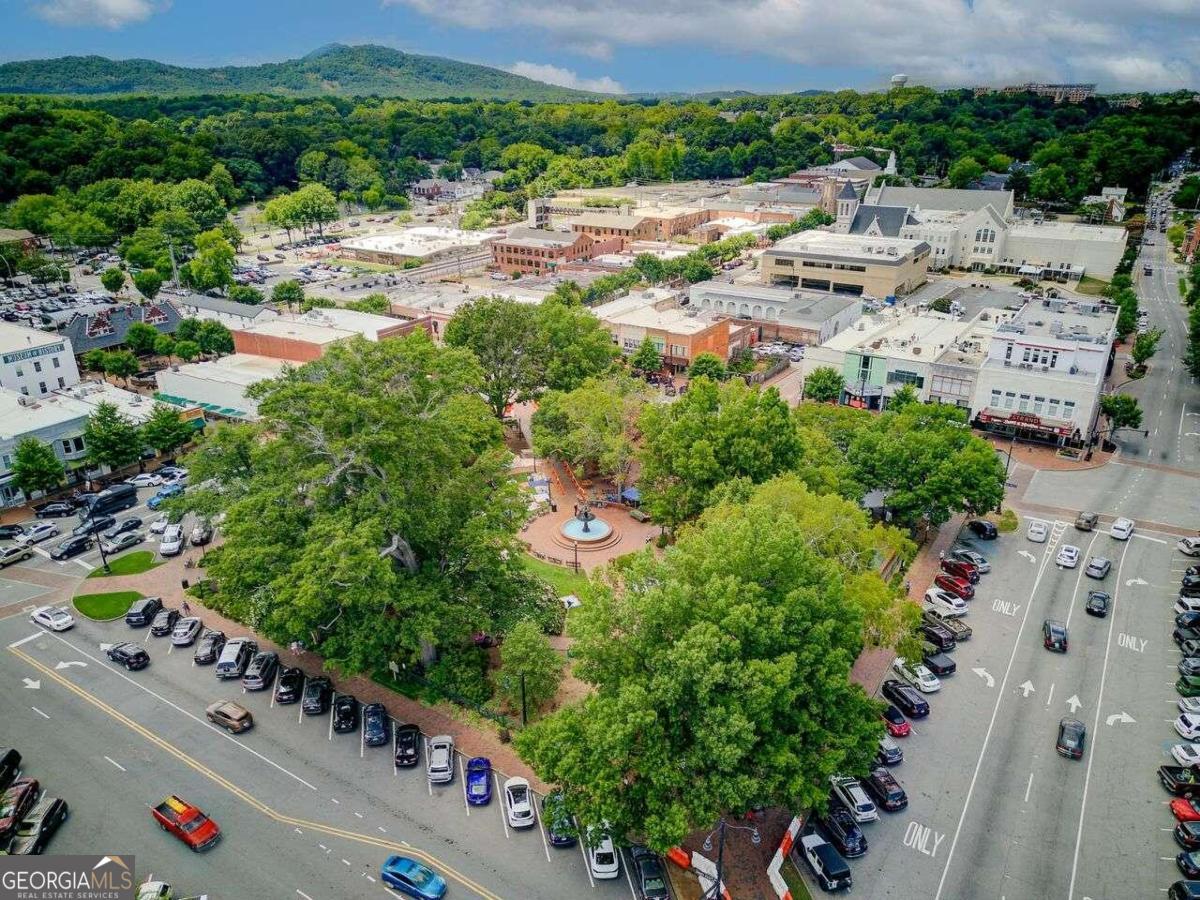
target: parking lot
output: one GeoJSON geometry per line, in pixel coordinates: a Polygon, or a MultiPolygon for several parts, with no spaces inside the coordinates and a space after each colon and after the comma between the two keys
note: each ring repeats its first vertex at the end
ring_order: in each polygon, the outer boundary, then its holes
{"type": "Polygon", "coordinates": [[[1178,651],[1172,639],[1175,591],[1186,559],[1174,550],[1174,537],[1140,531],[1128,542],[1113,540],[1104,528],[1085,534],[1064,521],[1048,521],[1051,534],[1044,545],[1026,540],[1027,518],[1018,531],[993,541],[963,540],[990,559],[993,571],[982,578],[966,619],[974,634],[952,652],[957,668],[928,699],[932,712],[928,718],[914,721],[911,736],[898,739],[906,758],[894,771],[909,796],[908,808],[864,827],[871,850],[852,864],[856,893],[874,898],[1111,898],[1154,897],[1180,877],[1173,858],[1178,851],[1170,833],[1174,822],[1155,772],[1180,740],[1174,733],[1178,651]],[[1083,760],[1064,759],[1055,750],[1058,722],[1068,716],[1084,722],[1088,733],[1083,760]],[[1068,625],[1069,653],[1051,653],[1042,647],[1041,622],[1050,617],[1068,625]],[[1084,614],[1087,591],[1100,587],[1113,595],[1113,609],[1106,619],[1084,614]],[[1113,568],[1102,583],[1083,575],[1084,564],[1093,555],[1108,556],[1113,568]],[[1078,546],[1083,557],[1077,569],[1063,569],[1054,560],[1064,543],[1078,546]]]}
{"type": "Polygon", "coordinates": [[[342,735],[332,731],[331,714],[304,716],[298,705],[275,705],[272,690],[244,694],[239,683],[218,681],[210,668],[194,666],[192,651],[123,624],[83,622],[61,636],[38,631],[22,616],[0,621],[0,639],[7,648],[0,671],[9,688],[0,695],[0,720],[11,723],[29,775],[41,778],[52,795],[67,798],[73,815],[55,840],[52,852],[96,852],[99,833],[106,850],[135,853],[139,876],[155,875],[189,891],[207,891],[212,898],[256,896],[376,897],[386,890],[377,882],[379,865],[390,852],[421,857],[446,877],[455,896],[555,898],[596,896],[633,897],[626,853],[618,880],[593,881],[581,847],[555,848],[548,844],[538,802],[536,827],[517,832],[506,824],[500,797],[504,773],[498,773],[490,806],[468,807],[464,795],[463,758],[451,785],[430,786],[422,766],[397,770],[390,747],[364,747],[361,730],[342,735]],[[170,792],[204,808],[222,827],[225,838],[211,851],[199,857],[154,827],[146,808],[170,792]],[[223,697],[243,704],[255,716],[255,728],[234,738],[204,720],[204,707],[223,697]],[[144,641],[153,660],[146,670],[128,673],[113,666],[103,656],[102,646],[131,638],[144,641]]]}

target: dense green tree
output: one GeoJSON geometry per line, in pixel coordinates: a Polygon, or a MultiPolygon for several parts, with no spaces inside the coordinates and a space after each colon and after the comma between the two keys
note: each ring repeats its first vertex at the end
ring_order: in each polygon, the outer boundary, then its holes
{"type": "Polygon", "coordinates": [[[153,351],[155,342],[160,333],[153,326],[140,322],[133,322],[126,333],[125,342],[126,347],[135,354],[146,354],[153,351]]]}
{"type": "Polygon", "coordinates": [[[662,367],[662,354],[651,338],[647,335],[629,360],[629,365],[633,370],[645,373],[659,372],[662,367]]]}
{"type": "Polygon", "coordinates": [[[1194,378],[1200,378],[1200,303],[1194,303],[1190,308],[1188,315],[1188,333],[1184,351],[1184,361],[1190,375],[1194,378]]]}
{"type": "Polygon", "coordinates": [[[714,381],[723,381],[728,375],[724,362],[715,354],[708,352],[702,352],[694,358],[688,372],[688,378],[693,379],[700,377],[706,377],[714,381]]]}
{"type": "Polygon", "coordinates": [[[186,362],[191,362],[198,358],[202,352],[199,343],[195,341],[181,339],[176,341],[173,348],[173,355],[186,362]]]}
{"type": "Polygon", "coordinates": [[[809,373],[804,382],[804,397],[819,402],[835,402],[840,400],[844,387],[844,378],[834,367],[822,366],[815,369],[809,373]]]}
{"type": "Polygon", "coordinates": [[[578,296],[568,296],[557,290],[537,306],[535,314],[541,373],[540,386],[551,390],[570,391],[582,384],[586,379],[606,372],[620,355],[608,331],[595,315],[583,306],[578,296]]]}
{"type": "Polygon", "coordinates": [[[656,255],[649,253],[640,253],[635,257],[634,267],[644,280],[652,285],[661,283],[666,278],[667,270],[662,260],[656,255]]]}
{"type": "Polygon", "coordinates": [[[111,403],[102,402],[97,405],[96,410],[89,418],[84,430],[84,441],[89,462],[93,464],[117,469],[135,462],[140,458],[143,444],[137,427],[111,403]]]}
{"type": "Polygon", "coordinates": [[[110,294],[119,294],[123,287],[126,281],[126,273],[119,268],[115,267],[108,267],[101,275],[101,284],[110,294]]]}
{"type": "Polygon", "coordinates": [[[156,355],[170,358],[174,355],[175,339],[169,334],[159,334],[155,341],[154,347],[154,351],[156,355]]]}
{"type": "Polygon", "coordinates": [[[233,284],[228,288],[227,295],[229,299],[235,302],[251,305],[258,305],[265,302],[265,295],[261,290],[249,285],[233,284]]]}
{"type": "Polygon", "coordinates": [[[332,308],[336,306],[335,302],[329,298],[319,295],[306,295],[300,306],[301,312],[307,312],[313,309],[332,308]]]}
{"type": "Polygon", "coordinates": [[[195,341],[202,353],[219,355],[234,352],[234,344],[231,332],[224,324],[214,320],[205,320],[200,323],[195,341]]]}
{"type": "Polygon", "coordinates": [[[134,286],[147,301],[153,301],[158,294],[163,284],[163,277],[154,269],[143,269],[133,276],[134,286]]]}
{"type": "Polygon", "coordinates": [[[1030,195],[1036,199],[1047,201],[1061,201],[1067,198],[1069,188],[1065,172],[1059,164],[1050,164],[1034,172],[1030,178],[1029,191],[1030,195]]]}
{"type": "Polygon", "coordinates": [[[170,194],[169,205],[186,213],[198,226],[200,230],[214,229],[226,216],[226,209],[219,193],[212,185],[198,179],[187,179],[174,186],[170,194]]]}
{"type": "Polygon", "coordinates": [[[181,320],[174,333],[174,337],[176,341],[188,341],[197,342],[199,338],[201,320],[194,318],[187,318],[181,320]]]}
{"type": "Polygon", "coordinates": [[[111,351],[104,354],[103,361],[105,373],[121,379],[125,382],[141,368],[141,364],[134,353],[128,350],[122,351],[111,351]]]}
{"type": "Polygon", "coordinates": [[[375,314],[385,314],[390,312],[390,302],[385,294],[377,292],[369,294],[358,300],[348,302],[345,307],[352,310],[375,314]]]}
{"type": "Polygon", "coordinates": [[[972,157],[961,157],[948,169],[947,178],[951,187],[960,189],[965,188],[978,179],[984,174],[984,167],[972,157]]]}
{"type": "Polygon", "coordinates": [[[448,346],[469,349],[479,362],[483,373],[483,396],[496,418],[502,418],[509,404],[532,398],[542,384],[542,349],[536,308],[507,298],[488,297],[478,299],[460,308],[445,327],[443,336],[448,346]]]}
{"type": "Polygon", "coordinates": [[[220,229],[214,229],[200,233],[196,239],[196,253],[186,267],[187,282],[196,290],[205,291],[216,288],[224,288],[231,284],[235,259],[235,250],[226,239],[220,229]]]}
{"type": "Polygon", "coordinates": [[[305,293],[301,284],[292,278],[277,283],[272,290],[271,298],[274,303],[285,305],[289,311],[294,307],[299,308],[305,300],[305,293]]]}
{"type": "Polygon", "coordinates": [[[903,384],[896,391],[892,397],[888,399],[887,404],[888,409],[895,411],[899,411],[912,404],[920,402],[919,394],[915,388],[910,384],[903,384]]]}
{"type": "Polygon", "coordinates": [[[797,479],[788,478],[714,507],[660,560],[642,553],[625,566],[613,587],[595,587],[572,619],[574,673],[595,688],[586,698],[551,715],[517,736],[517,748],[544,780],[562,786],[570,807],[583,823],[609,822],[614,833],[640,835],[659,852],[677,844],[689,833],[724,816],[763,806],[825,807],[830,774],[866,772],[881,734],[877,704],[848,678],[851,665],[868,640],[868,612],[861,597],[886,598],[884,619],[911,623],[915,610],[882,584],[873,566],[877,553],[891,542],[850,502],[811,495],[797,479]]]}
{"type": "Polygon", "coordinates": [[[1136,398],[1127,394],[1106,394],[1101,396],[1101,413],[1107,420],[1109,424],[1108,434],[1109,438],[1119,430],[1123,428],[1136,429],[1140,428],[1143,420],[1143,412],[1136,398]]]}
{"type": "Polygon", "coordinates": [[[141,436],[146,445],[156,450],[162,455],[172,454],[195,437],[196,432],[191,423],[184,420],[179,410],[172,406],[162,403],[156,403],[149,418],[141,425],[141,436]]]}
{"type": "Polygon", "coordinates": [[[553,699],[558,689],[565,666],[564,656],[554,649],[538,624],[530,620],[521,620],[507,633],[501,646],[501,664],[496,676],[497,690],[513,711],[521,711],[523,698],[527,709],[535,711],[553,699]]]}
{"type": "Polygon", "coordinates": [[[33,437],[27,437],[20,440],[13,451],[11,468],[12,476],[12,484],[28,498],[32,493],[52,491],[60,485],[65,475],[64,465],[51,446],[33,437]]]}
{"type": "Polygon", "coordinates": [[[105,373],[105,362],[109,352],[101,349],[93,349],[82,354],[80,358],[85,370],[88,370],[101,373],[105,373]]]}
{"type": "Polygon", "coordinates": [[[1156,354],[1160,340],[1164,333],[1163,329],[1152,329],[1136,336],[1130,352],[1131,357],[1136,365],[1143,366],[1156,354]]]}

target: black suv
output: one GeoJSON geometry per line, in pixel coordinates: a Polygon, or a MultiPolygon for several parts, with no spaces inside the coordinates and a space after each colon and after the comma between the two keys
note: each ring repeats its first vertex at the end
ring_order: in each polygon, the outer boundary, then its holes
{"type": "Polygon", "coordinates": [[[886,767],[877,767],[871,771],[870,775],[862,781],[863,788],[868,793],[878,806],[889,812],[896,812],[905,809],[908,804],[907,795],[899,783],[886,767]]]}
{"type": "Polygon", "coordinates": [[[328,710],[332,691],[332,682],[327,676],[315,676],[308,679],[303,692],[302,707],[304,715],[320,715],[328,710]]]}
{"type": "Polygon", "coordinates": [[[216,662],[224,647],[226,640],[224,633],[218,630],[210,629],[204,631],[197,643],[193,661],[198,665],[208,665],[216,662]]]}
{"type": "Polygon", "coordinates": [[[299,701],[302,693],[305,675],[301,669],[294,667],[283,667],[280,671],[274,697],[276,703],[283,704],[289,704],[299,701]]]}
{"type": "Polygon", "coordinates": [[[157,613],[152,622],[150,632],[153,636],[162,637],[170,635],[179,617],[178,610],[170,608],[164,608],[157,613]]]}
{"type": "Polygon", "coordinates": [[[120,642],[109,648],[106,653],[110,660],[123,666],[128,670],[139,670],[145,668],[150,663],[150,657],[144,648],[139,644],[132,642],[120,642]]]}
{"type": "Polygon", "coordinates": [[[162,599],[157,597],[146,597],[135,601],[126,614],[125,621],[130,627],[144,627],[150,624],[162,608],[162,599]]]}
{"type": "Polygon", "coordinates": [[[1043,622],[1043,642],[1046,649],[1056,652],[1067,653],[1069,644],[1067,628],[1063,623],[1048,619],[1043,622]]]}
{"type": "Polygon", "coordinates": [[[402,767],[412,767],[418,765],[420,756],[421,734],[418,726],[411,724],[402,724],[395,727],[394,760],[396,765],[402,767]]]}
{"type": "Polygon", "coordinates": [[[633,845],[630,849],[638,892],[641,900],[670,900],[671,895],[667,883],[667,877],[659,857],[648,848],[640,845],[633,845]]]}
{"type": "Polygon", "coordinates": [[[985,520],[976,519],[966,523],[966,528],[977,537],[984,540],[993,540],[998,538],[998,530],[996,525],[985,520]]]}
{"type": "Polygon", "coordinates": [[[348,733],[356,730],[358,726],[359,710],[359,703],[353,695],[347,694],[340,694],[334,699],[332,729],[338,733],[348,733]]]}
{"type": "Polygon", "coordinates": [[[929,705],[914,688],[898,680],[891,679],[884,682],[882,689],[883,696],[897,706],[902,711],[911,718],[922,718],[929,715],[930,709],[929,705]]]}
{"type": "Polygon", "coordinates": [[[110,515],[104,515],[88,519],[73,529],[72,534],[76,536],[86,536],[95,534],[106,530],[115,526],[116,522],[115,518],[110,515]]]}
{"type": "Polygon", "coordinates": [[[849,811],[843,805],[831,803],[828,813],[815,819],[819,830],[826,839],[835,846],[845,858],[854,858],[864,855],[868,849],[868,843],[862,830],[857,824],[849,811]]]}

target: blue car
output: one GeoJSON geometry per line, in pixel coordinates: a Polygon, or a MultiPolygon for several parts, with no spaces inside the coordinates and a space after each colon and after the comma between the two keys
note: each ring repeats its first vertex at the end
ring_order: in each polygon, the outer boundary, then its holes
{"type": "Polygon", "coordinates": [[[439,900],[445,895],[447,885],[443,878],[430,869],[410,858],[394,855],[387,858],[381,869],[381,878],[384,884],[418,900],[439,900]]]}
{"type": "Polygon", "coordinates": [[[147,502],[147,507],[152,510],[157,510],[162,503],[166,500],[184,493],[184,487],[178,484],[174,484],[162,488],[153,496],[147,502]]]}
{"type": "Polygon", "coordinates": [[[470,758],[466,766],[466,792],[467,802],[472,805],[481,806],[489,804],[492,796],[492,767],[489,759],[484,757],[470,758]]]}

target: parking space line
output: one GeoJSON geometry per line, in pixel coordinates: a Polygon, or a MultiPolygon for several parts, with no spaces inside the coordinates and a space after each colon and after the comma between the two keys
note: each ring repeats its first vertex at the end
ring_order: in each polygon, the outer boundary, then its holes
{"type": "Polygon", "coordinates": [[[539,798],[535,791],[530,790],[533,796],[532,805],[534,810],[535,818],[543,844],[545,854],[548,862],[551,861],[546,834],[538,808],[539,805],[538,800],[539,798]]]}
{"type": "Polygon", "coordinates": [[[360,759],[364,758],[365,752],[365,720],[359,729],[360,733],[360,759]]]}
{"type": "Polygon", "coordinates": [[[8,645],[9,649],[14,649],[36,639],[46,633],[40,629],[36,631],[36,632],[8,645]]]}
{"type": "Polygon", "coordinates": [[[1081,553],[1081,558],[1077,566],[1078,570],[1076,583],[1072,593],[1065,624],[1069,627],[1074,607],[1077,599],[1087,560],[1091,558],[1091,554],[1095,541],[1099,533],[1094,531],[1085,552],[1081,553]]]}
{"type": "Polygon", "coordinates": [[[273,685],[271,689],[271,697],[269,707],[273,709],[275,705],[275,698],[280,676],[280,665],[275,668],[277,669],[273,685]]]}
{"type": "Polygon", "coordinates": [[[114,766],[123,772],[127,771],[125,768],[107,755],[103,757],[114,766]]]}
{"type": "Polygon", "coordinates": [[[587,851],[585,848],[585,837],[582,829],[579,828],[578,820],[575,819],[576,829],[579,833],[579,839],[578,843],[585,866],[585,872],[592,887],[594,890],[596,886],[591,871],[590,862],[587,851]]]}
{"type": "Polygon", "coordinates": [[[493,771],[493,779],[495,784],[500,815],[506,838],[510,839],[510,835],[507,820],[505,799],[503,795],[497,773],[493,771]]]}
{"type": "MultiPolygon", "coordinates": [[[[639,900],[637,892],[634,887],[632,879],[630,863],[626,860],[627,850],[623,850],[619,852],[619,857],[624,864],[623,866],[628,884],[630,889],[633,900],[639,900]]],[[[628,854],[629,858],[632,858],[631,854],[628,854]]]]}
{"type": "Polygon", "coordinates": [[[45,719],[49,720],[51,717],[36,707],[34,706],[29,707],[36,713],[41,716],[45,719]]]}
{"type": "Polygon", "coordinates": [[[332,742],[334,708],[336,701],[337,694],[336,691],[332,691],[331,696],[328,731],[328,740],[332,742]]]}
{"type": "Polygon", "coordinates": [[[468,795],[468,789],[467,780],[465,776],[465,768],[463,762],[463,757],[459,754],[458,761],[463,789],[464,805],[468,818],[470,815],[470,807],[468,795]]]}
{"type": "Polygon", "coordinates": [[[423,736],[425,748],[425,756],[427,763],[427,775],[426,782],[429,795],[431,797],[433,796],[432,787],[432,783],[428,777],[429,751],[429,739],[423,736]]]}

